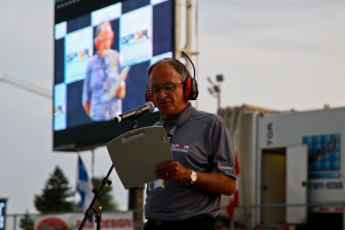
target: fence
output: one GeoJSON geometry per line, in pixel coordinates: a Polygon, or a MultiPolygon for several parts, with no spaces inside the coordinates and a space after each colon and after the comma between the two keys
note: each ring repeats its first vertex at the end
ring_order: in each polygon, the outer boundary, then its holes
{"type": "MultiPolygon", "coordinates": [[[[265,229],[270,230],[302,230],[311,229],[315,230],[322,229],[340,230],[345,229],[345,219],[344,217],[345,203],[319,204],[312,203],[314,204],[276,204],[254,205],[241,205],[236,207],[233,221],[226,216],[220,214],[215,220],[215,230],[261,230],[265,229]]],[[[25,214],[6,214],[6,230],[21,230],[20,225],[20,220],[25,214]]],[[[138,230],[143,228],[144,223],[140,222],[134,223],[133,229],[138,230]]],[[[143,210],[133,210],[133,217],[138,213],[143,214],[143,210]]],[[[220,213],[225,213],[226,207],[221,207],[220,213]]],[[[30,214],[32,217],[37,214],[30,214]]],[[[83,216],[82,212],[80,215],[83,216]]]]}
{"type": "Polygon", "coordinates": [[[25,215],[23,214],[7,214],[6,216],[5,225],[5,229],[8,230],[20,230],[20,219],[25,215]]]}

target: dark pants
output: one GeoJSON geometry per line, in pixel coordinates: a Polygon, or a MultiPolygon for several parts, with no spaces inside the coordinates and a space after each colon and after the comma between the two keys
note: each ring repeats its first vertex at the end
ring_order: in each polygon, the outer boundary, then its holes
{"type": "Polygon", "coordinates": [[[177,221],[173,221],[153,220],[149,219],[145,224],[144,229],[142,230],[214,230],[214,219],[213,217],[205,216],[198,216],[200,217],[195,217],[183,220],[177,221]]]}

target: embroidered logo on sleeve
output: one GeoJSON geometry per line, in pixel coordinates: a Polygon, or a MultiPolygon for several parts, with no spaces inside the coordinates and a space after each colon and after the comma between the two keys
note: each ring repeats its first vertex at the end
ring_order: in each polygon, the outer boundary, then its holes
{"type": "Polygon", "coordinates": [[[231,170],[233,170],[233,167],[229,167],[223,166],[219,163],[218,164],[218,169],[231,170]]]}
{"type": "Polygon", "coordinates": [[[188,153],[189,149],[189,146],[182,144],[171,144],[171,151],[175,151],[180,152],[188,153]]]}

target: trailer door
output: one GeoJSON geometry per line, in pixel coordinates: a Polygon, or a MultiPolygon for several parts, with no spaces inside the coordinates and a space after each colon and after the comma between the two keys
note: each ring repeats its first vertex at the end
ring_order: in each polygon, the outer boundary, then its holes
{"type": "Polygon", "coordinates": [[[307,223],[307,187],[308,165],[308,150],[307,145],[300,145],[296,146],[287,147],[286,158],[286,202],[287,206],[286,213],[286,222],[289,224],[307,223]]]}

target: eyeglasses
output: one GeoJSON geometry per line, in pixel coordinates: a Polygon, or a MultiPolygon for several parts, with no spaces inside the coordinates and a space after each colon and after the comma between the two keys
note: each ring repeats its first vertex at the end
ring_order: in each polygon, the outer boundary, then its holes
{"type": "Polygon", "coordinates": [[[101,44],[105,44],[110,41],[111,41],[111,38],[106,38],[102,39],[98,39],[99,43],[101,44]]]}
{"type": "Polygon", "coordinates": [[[162,86],[156,86],[152,87],[149,89],[149,93],[153,96],[157,95],[159,94],[161,89],[163,89],[163,90],[166,94],[173,93],[176,89],[178,86],[183,85],[186,83],[184,82],[176,84],[169,84],[162,86]]]}

